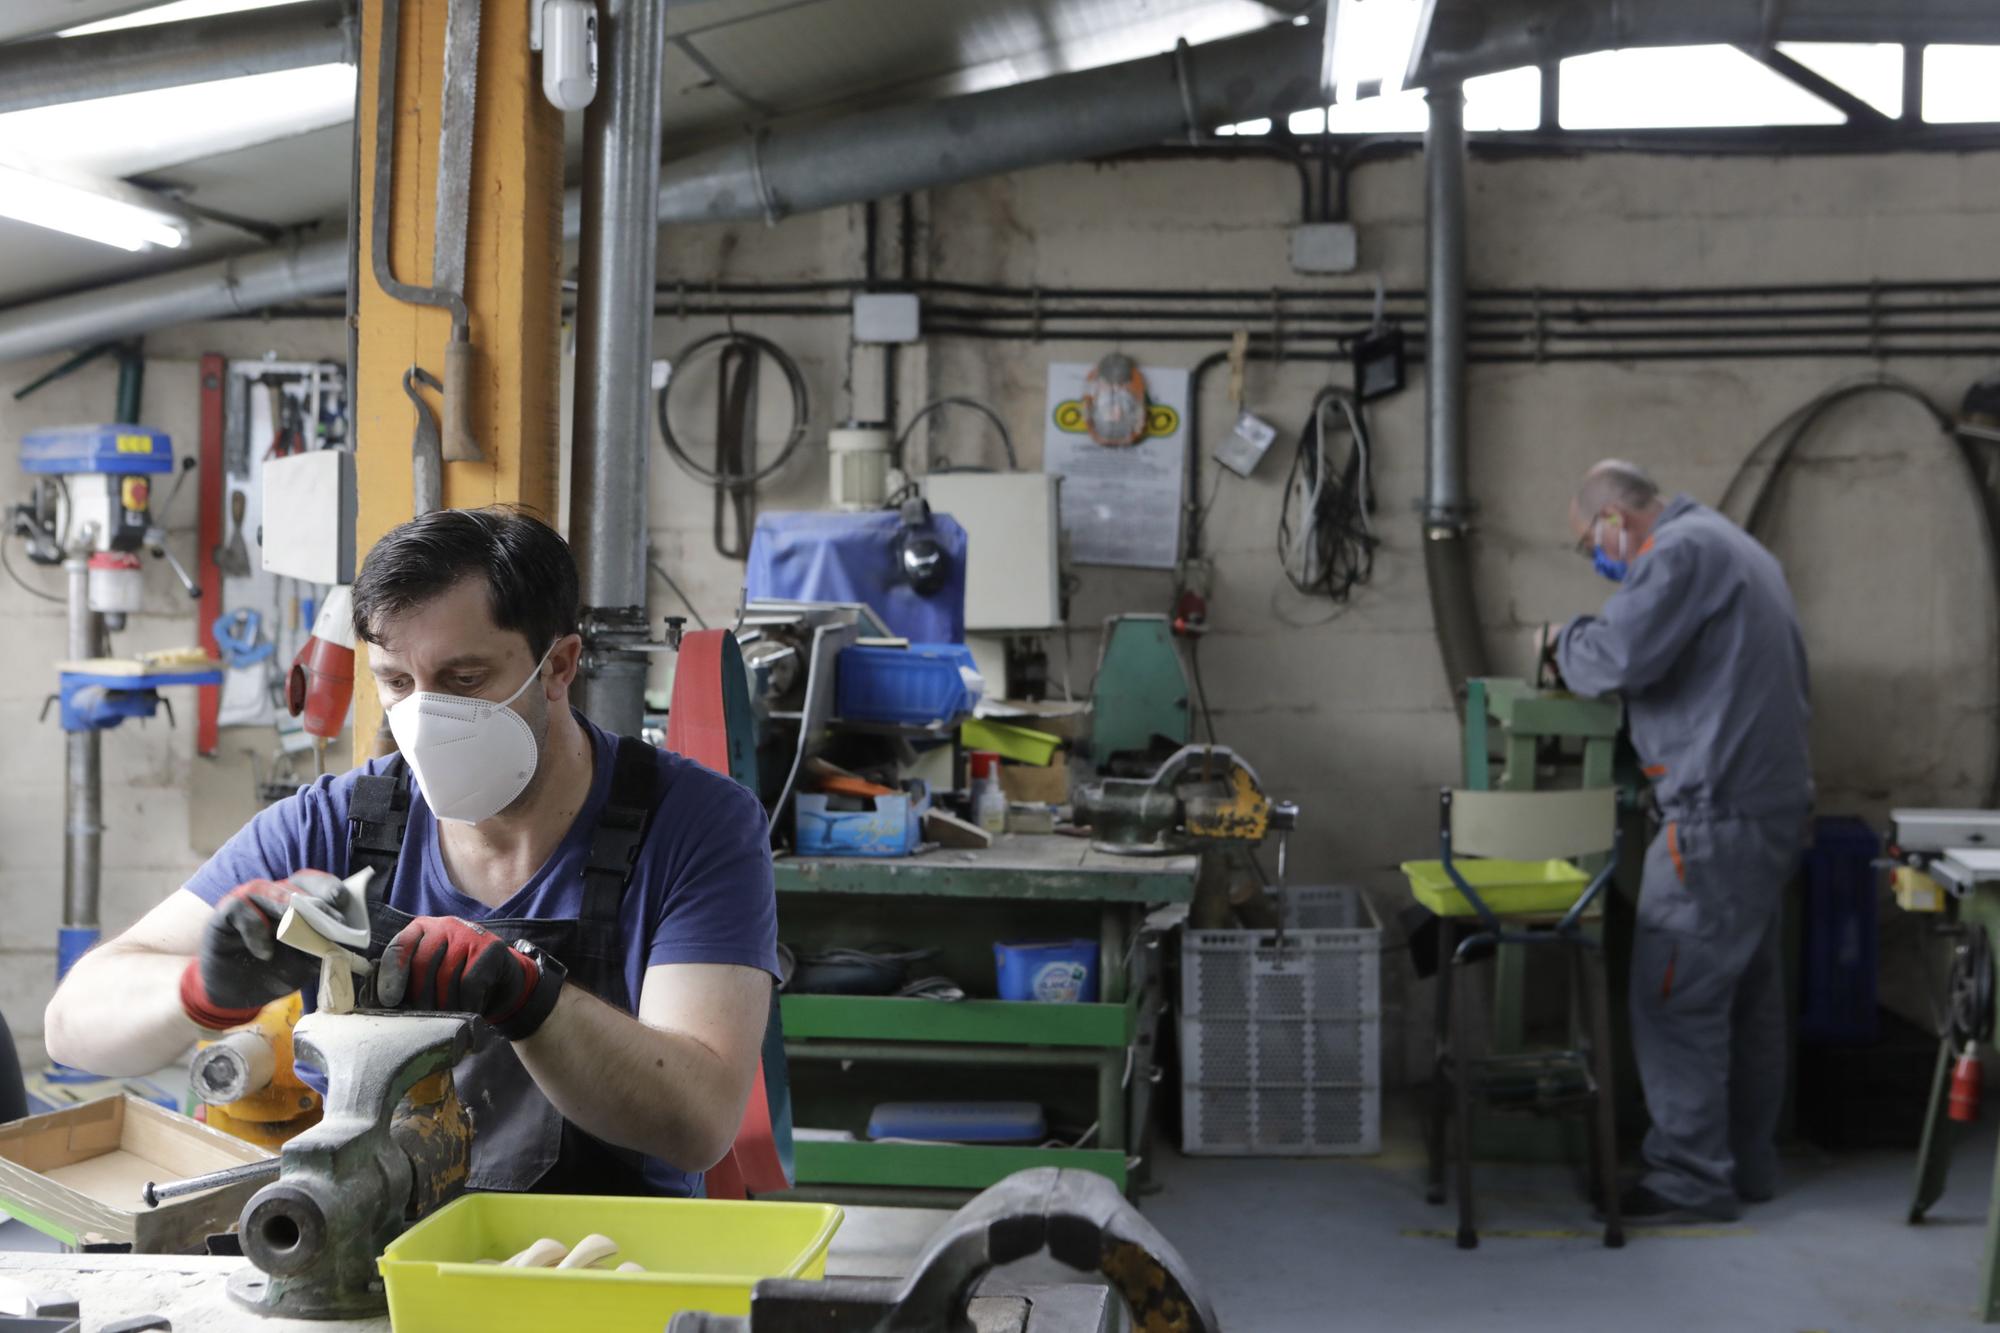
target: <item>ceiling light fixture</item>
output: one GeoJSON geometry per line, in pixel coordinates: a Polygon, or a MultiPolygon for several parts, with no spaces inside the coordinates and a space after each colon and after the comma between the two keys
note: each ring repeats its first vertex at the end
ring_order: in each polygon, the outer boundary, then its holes
{"type": "Polygon", "coordinates": [[[1402,89],[1426,7],[1423,0],[1335,0],[1326,28],[1322,79],[1335,102],[1348,103],[1369,96],[1394,94],[1402,89]]]}
{"type": "Polygon", "coordinates": [[[185,230],[169,218],[108,193],[15,166],[0,164],[0,215],[134,253],[150,248],[180,248],[187,239],[185,230]]]}

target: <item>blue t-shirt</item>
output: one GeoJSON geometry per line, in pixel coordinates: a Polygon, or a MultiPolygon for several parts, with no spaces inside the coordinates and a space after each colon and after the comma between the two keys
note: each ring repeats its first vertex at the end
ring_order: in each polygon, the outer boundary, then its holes
{"type": "MultiPolygon", "coordinates": [[[[775,901],[766,816],[756,797],[741,785],[686,758],[662,750],[658,754],[660,799],[622,904],[626,981],[635,1008],[648,966],[684,963],[737,964],[777,974],[775,901]]],[[[388,904],[410,915],[455,916],[474,921],[489,918],[576,919],[581,909],[584,865],[591,833],[608,798],[617,739],[576,714],[594,749],[594,773],[590,794],[563,840],[527,884],[498,908],[490,908],[454,888],[440,858],[436,823],[413,779],[408,823],[388,904]]],[[[212,905],[239,884],[256,879],[281,879],[300,869],[320,869],[344,878],[348,873],[348,805],[356,777],[388,766],[383,758],[343,775],[323,778],[260,812],[187,881],[187,888],[212,905]]],[[[649,1159],[647,1176],[663,1193],[698,1194],[700,1178],[649,1159]]]]}

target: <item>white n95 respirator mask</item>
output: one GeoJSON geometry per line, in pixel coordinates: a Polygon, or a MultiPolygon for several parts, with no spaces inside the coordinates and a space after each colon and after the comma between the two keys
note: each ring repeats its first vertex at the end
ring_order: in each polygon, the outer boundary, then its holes
{"type": "Polygon", "coordinates": [[[548,652],[530,675],[508,698],[499,702],[440,693],[417,693],[404,698],[387,711],[387,720],[400,752],[413,770],[426,803],[438,820],[474,824],[492,817],[516,800],[532,779],[538,760],[537,742],[527,721],[510,707],[540,676],[548,652]]]}

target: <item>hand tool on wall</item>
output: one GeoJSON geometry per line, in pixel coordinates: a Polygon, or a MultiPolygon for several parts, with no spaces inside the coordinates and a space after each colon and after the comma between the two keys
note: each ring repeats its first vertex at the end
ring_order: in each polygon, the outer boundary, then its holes
{"type": "Polygon", "coordinates": [[[443,508],[442,487],[442,447],[439,426],[427,402],[417,390],[418,384],[442,393],[444,386],[435,375],[420,366],[413,365],[406,370],[402,380],[403,388],[415,411],[416,425],[412,445],[413,518],[443,508]]]}
{"type": "Polygon", "coordinates": [[[1044,1253],[1080,1273],[1101,1275],[1130,1307],[1133,1328],[1212,1333],[1221,1325],[1184,1261],[1164,1236],[1126,1201],[1112,1182],[1091,1172],[1045,1167],[1018,1172],[983,1192],[947,1221],[916,1261],[908,1278],[765,1279],[754,1286],[749,1316],[688,1312],[674,1316],[669,1333],[795,1333],[832,1328],[869,1333],[885,1330],[971,1328],[966,1309],[981,1279],[995,1267],[1044,1253]]]}
{"type": "Polygon", "coordinates": [[[248,577],[252,573],[243,531],[247,502],[246,492],[239,489],[231,489],[229,501],[231,532],[227,545],[219,548],[213,553],[216,564],[225,577],[248,577]]]}
{"type": "Polygon", "coordinates": [[[470,430],[469,401],[472,355],[464,287],[481,0],[450,0],[447,17],[443,105],[441,112],[432,275],[428,287],[407,283],[395,277],[391,252],[397,72],[401,0],[383,0],[378,65],[373,196],[371,214],[371,264],[376,281],[387,295],[401,302],[445,309],[453,320],[442,374],[441,449],[445,461],[483,461],[484,456],[470,430]]]}

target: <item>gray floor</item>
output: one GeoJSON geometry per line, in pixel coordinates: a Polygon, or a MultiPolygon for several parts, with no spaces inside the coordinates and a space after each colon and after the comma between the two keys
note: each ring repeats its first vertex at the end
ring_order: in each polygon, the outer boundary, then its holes
{"type": "Polygon", "coordinates": [[[1161,1157],[1156,1174],[1163,1188],[1143,1206],[1203,1279],[1227,1329],[1270,1333],[1348,1329],[1549,1333],[1559,1330],[1677,1333],[1707,1329],[1851,1332],[1981,1328],[1974,1313],[1995,1136],[1984,1127],[1958,1157],[1948,1190],[1923,1227],[1905,1226],[1915,1154],[1822,1155],[1803,1149],[1787,1161],[1788,1188],[1778,1200],[1749,1210],[1742,1223],[1677,1233],[1667,1229],[1634,1234],[1624,1250],[1605,1251],[1569,1173],[1560,1167],[1489,1166],[1476,1177],[1483,1244],[1465,1253],[1453,1244],[1454,1210],[1424,1202],[1420,1144],[1397,1141],[1380,1158],[1346,1161],[1161,1157]]]}

